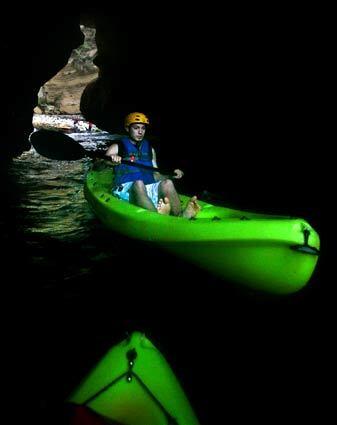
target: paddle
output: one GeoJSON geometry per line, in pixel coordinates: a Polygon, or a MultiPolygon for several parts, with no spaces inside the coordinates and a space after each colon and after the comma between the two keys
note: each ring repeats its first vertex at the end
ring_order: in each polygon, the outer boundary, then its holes
{"type": "MultiPolygon", "coordinates": [[[[57,131],[43,129],[32,133],[30,136],[30,141],[32,145],[39,154],[50,159],[65,161],[78,160],[86,157],[93,158],[99,158],[109,160],[109,157],[105,155],[105,152],[99,151],[93,151],[85,149],[81,144],[65,134],[57,131]]],[[[134,162],[122,159],[121,162],[126,165],[161,173],[161,174],[170,175],[171,173],[155,167],[134,163],[134,162]]]]}

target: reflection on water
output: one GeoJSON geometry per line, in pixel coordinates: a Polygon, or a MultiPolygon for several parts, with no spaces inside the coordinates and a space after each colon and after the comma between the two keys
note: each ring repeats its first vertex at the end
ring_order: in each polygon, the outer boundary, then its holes
{"type": "MultiPolygon", "coordinates": [[[[72,161],[60,161],[50,160],[41,156],[32,148],[29,152],[25,152],[18,158],[14,159],[10,169],[10,173],[20,194],[20,203],[16,206],[20,215],[24,216],[25,225],[24,230],[27,235],[31,233],[42,233],[47,234],[51,237],[66,241],[73,240],[81,240],[90,233],[93,216],[83,196],[83,183],[91,162],[87,159],[72,161]]],[[[93,134],[89,133],[70,134],[73,139],[79,140],[84,147],[89,150],[100,149],[108,144],[111,136],[105,132],[93,134]]]]}
{"type": "Polygon", "coordinates": [[[17,206],[25,219],[24,230],[27,236],[33,233],[43,233],[55,238],[65,241],[83,239],[88,233],[92,219],[92,215],[83,196],[83,181],[87,170],[89,166],[89,162],[85,160],[64,162],[54,161],[43,158],[32,150],[13,161],[11,172],[15,175],[18,188],[22,195],[20,204],[17,206]]]}
{"type": "MultiPolygon", "coordinates": [[[[91,161],[87,159],[75,161],[60,161],[50,160],[41,156],[33,148],[13,160],[9,168],[9,202],[6,220],[0,220],[0,224],[2,231],[2,237],[13,245],[13,251],[24,249],[24,260],[33,270],[35,281],[39,280],[45,288],[55,284],[59,285],[67,280],[90,274],[97,263],[116,254],[116,245],[110,237],[108,245],[105,240],[108,236],[92,212],[84,197],[83,188],[86,173],[90,167],[91,161]],[[18,240],[15,247],[13,242],[14,238],[18,240]],[[96,243],[101,239],[102,243],[96,243]]],[[[100,149],[109,142],[109,135],[104,133],[92,135],[92,134],[72,134],[73,139],[78,138],[86,149],[100,149]]]]}

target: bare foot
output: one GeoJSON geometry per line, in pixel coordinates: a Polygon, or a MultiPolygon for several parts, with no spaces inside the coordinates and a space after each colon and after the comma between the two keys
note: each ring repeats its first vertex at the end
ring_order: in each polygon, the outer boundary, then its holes
{"type": "Polygon", "coordinates": [[[197,202],[197,197],[195,196],[193,196],[188,202],[183,212],[182,211],[182,216],[189,219],[194,218],[198,213],[201,209],[200,205],[197,202]]]}
{"type": "Polygon", "coordinates": [[[168,198],[166,196],[164,199],[160,198],[157,206],[157,212],[160,214],[165,215],[169,215],[171,210],[171,206],[168,198]]]}

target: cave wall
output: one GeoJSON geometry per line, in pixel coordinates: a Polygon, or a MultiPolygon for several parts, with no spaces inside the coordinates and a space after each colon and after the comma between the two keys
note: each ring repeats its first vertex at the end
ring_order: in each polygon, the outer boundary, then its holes
{"type": "Polygon", "coordinates": [[[13,11],[9,16],[11,18],[3,29],[6,33],[8,42],[5,47],[5,53],[4,57],[6,63],[3,90],[6,101],[5,120],[8,135],[1,145],[2,158],[11,158],[21,154],[25,150],[29,149],[28,137],[32,129],[32,118],[33,110],[37,103],[37,97],[40,87],[65,66],[72,50],[83,43],[83,35],[79,28],[79,16],[74,13],[66,16],[60,13],[49,14],[47,11],[43,14],[34,15],[34,13],[19,15],[13,11]]]}
{"type": "Polygon", "coordinates": [[[37,103],[39,88],[66,65],[72,50],[83,43],[83,34],[80,30],[79,23],[79,15],[71,11],[65,16],[62,11],[51,13],[47,10],[40,10],[37,14],[31,11],[21,15],[13,11],[9,11],[7,24],[2,29],[6,34],[5,59],[6,65],[3,78],[6,83],[3,87],[6,104],[4,120],[7,128],[7,136],[2,142],[2,147],[1,151],[3,160],[20,155],[23,151],[29,149],[28,137],[32,129],[32,118],[33,110],[37,103]]]}
{"type": "Polygon", "coordinates": [[[53,115],[57,114],[66,115],[76,115],[80,114],[80,100],[84,89],[89,83],[97,78],[98,74],[98,69],[93,63],[93,59],[96,55],[97,49],[95,38],[95,28],[91,28],[81,25],[80,28],[85,37],[84,43],[78,48],[73,50],[66,66],[60,70],[57,74],[41,87],[38,97],[39,105],[33,110],[37,114],[42,114],[53,115]]]}

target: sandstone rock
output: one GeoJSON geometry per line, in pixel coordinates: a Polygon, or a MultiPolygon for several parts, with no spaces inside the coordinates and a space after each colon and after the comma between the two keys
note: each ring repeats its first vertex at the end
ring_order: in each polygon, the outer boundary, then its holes
{"type": "Polygon", "coordinates": [[[51,79],[41,87],[38,95],[39,103],[37,109],[33,112],[48,114],[80,114],[80,98],[85,87],[91,82],[97,78],[98,74],[98,68],[92,63],[97,50],[95,42],[95,30],[81,26],[81,30],[85,35],[85,41],[83,45],[73,51],[66,66],[62,69],[51,79]]]}

